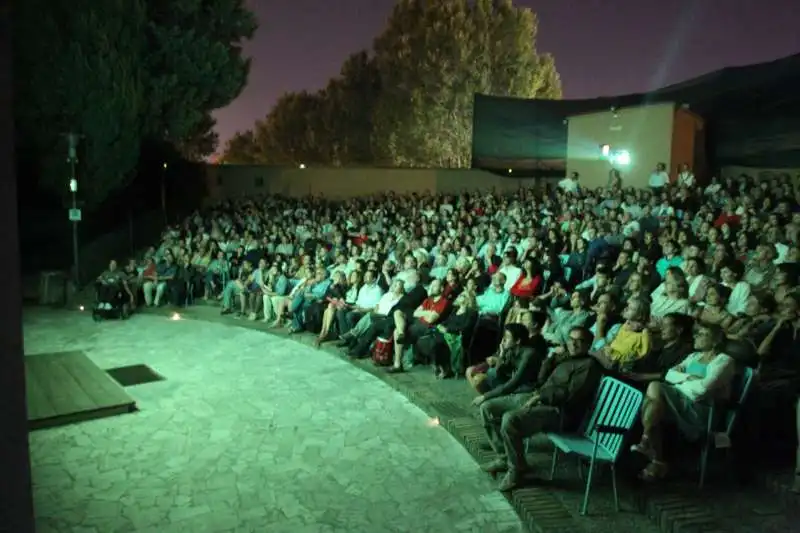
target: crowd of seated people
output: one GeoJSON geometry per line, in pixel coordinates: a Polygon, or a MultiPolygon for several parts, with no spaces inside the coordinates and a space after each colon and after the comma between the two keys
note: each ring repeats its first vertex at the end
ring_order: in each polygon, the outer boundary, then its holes
{"type": "Polygon", "coordinates": [[[656,167],[650,189],[624,189],[617,178],[607,188],[584,189],[574,174],[553,188],[521,189],[512,194],[398,195],[392,193],[334,203],[321,198],[290,199],[275,196],[228,201],[166,230],[159,245],[150,249],[130,279],[132,303],[140,292],[146,306],[193,304],[194,299],[219,300],[224,315],[263,322],[293,334],[312,332],[318,346],[332,341],[349,357],[364,358],[379,352],[388,372],[404,372],[411,365],[430,365],[437,380],[466,376],[498,460],[486,467],[493,472],[508,471],[500,486],[508,491],[519,484],[527,469],[521,442],[524,438],[562,423],[578,423],[587,410],[601,376],[611,374],[641,389],[646,398],[642,418],[645,431],[634,448],[650,462],[640,476],[654,482],[669,473],[661,442],[664,422],[674,424],[686,438],[695,438],[709,400],[731,398],[743,366],[756,371],[748,418],[760,440],[794,441],[800,377],[798,268],[799,194],[787,177],[757,182],[747,177],[716,179],[704,187],[684,168],[683,179],[665,183],[656,167]]]}

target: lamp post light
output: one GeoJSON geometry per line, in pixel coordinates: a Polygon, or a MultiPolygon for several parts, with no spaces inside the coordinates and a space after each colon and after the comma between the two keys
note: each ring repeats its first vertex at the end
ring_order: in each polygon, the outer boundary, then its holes
{"type": "Polygon", "coordinates": [[[76,168],[78,161],[77,151],[80,135],[71,132],[66,135],[68,143],[68,152],[67,161],[69,165],[69,188],[71,195],[71,208],[69,214],[69,219],[72,224],[73,271],[73,280],[76,291],[80,285],[80,268],[79,257],[78,224],[81,219],[81,214],[77,204],[77,200],[78,182],[76,176],[76,168]]]}

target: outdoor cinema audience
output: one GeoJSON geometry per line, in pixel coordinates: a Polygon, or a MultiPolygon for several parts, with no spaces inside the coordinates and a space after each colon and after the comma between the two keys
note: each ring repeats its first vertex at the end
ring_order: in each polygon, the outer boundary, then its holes
{"type": "MultiPolygon", "coordinates": [[[[606,187],[588,190],[574,173],[554,187],[522,188],[508,195],[478,190],[453,194],[384,194],[335,202],[320,197],[294,198],[267,196],[225,201],[166,229],[160,242],[126,269],[112,267],[97,280],[100,301],[124,296],[147,307],[219,301],[222,313],[240,320],[262,320],[273,329],[316,334],[316,345],[336,340],[338,348],[353,358],[370,358],[393,374],[424,364],[433,367],[432,388],[442,380],[466,377],[497,460],[486,466],[491,472],[508,472],[499,487],[509,491],[521,484],[528,469],[524,441],[535,433],[579,425],[590,411],[600,377],[610,375],[638,388],[646,396],[640,419],[644,428],[633,449],[648,461],[641,478],[655,482],[676,471],[665,442],[677,435],[694,441],[705,431],[710,403],[740,398],[744,367],[754,369],[754,383],[740,411],[735,443],[753,457],[782,452],[781,444],[796,443],[796,406],[800,392],[800,297],[798,291],[798,234],[800,230],[800,191],[788,175],[756,181],[748,176],[712,178],[707,185],[685,165],[675,170],[656,163],[644,189],[624,188],[625,174],[613,172],[606,187]]],[[[800,490],[800,469],[794,487],[800,490]]]]}

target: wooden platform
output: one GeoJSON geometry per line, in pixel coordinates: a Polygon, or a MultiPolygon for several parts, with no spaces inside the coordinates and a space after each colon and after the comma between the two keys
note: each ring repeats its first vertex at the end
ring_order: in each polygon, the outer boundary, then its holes
{"type": "Polygon", "coordinates": [[[133,412],[136,408],[135,402],[118,383],[80,351],[27,355],[25,359],[28,419],[31,430],[58,426],[93,419],[133,412]]]}

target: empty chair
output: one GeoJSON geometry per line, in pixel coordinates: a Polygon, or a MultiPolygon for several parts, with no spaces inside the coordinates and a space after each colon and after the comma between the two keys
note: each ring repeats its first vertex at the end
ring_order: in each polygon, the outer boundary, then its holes
{"type": "Polygon", "coordinates": [[[732,395],[730,401],[724,402],[711,402],[705,434],[701,443],[700,471],[699,488],[704,487],[709,456],[712,448],[729,448],[731,444],[731,437],[738,415],[740,407],[744,404],[750,390],[755,373],[752,368],[744,367],[741,376],[740,386],[732,395]],[[715,425],[721,411],[724,412],[721,431],[715,431],[715,425]]]}
{"type": "Polygon", "coordinates": [[[604,377],[600,384],[591,413],[582,426],[583,430],[577,434],[573,434],[558,432],[545,434],[554,445],[551,472],[551,480],[555,474],[559,453],[573,455],[590,460],[589,468],[581,510],[581,514],[586,514],[595,466],[598,461],[609,464],[611,468],[613,493],[615,508],[619,511],[619,501],[617,487],[615,466],[623,447],[624,438],[636,421],[643,401],[643,394],[638,390],[620,381],[610,377],[604,377]]]}

